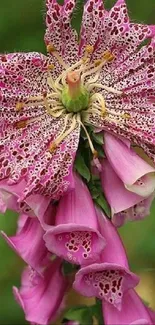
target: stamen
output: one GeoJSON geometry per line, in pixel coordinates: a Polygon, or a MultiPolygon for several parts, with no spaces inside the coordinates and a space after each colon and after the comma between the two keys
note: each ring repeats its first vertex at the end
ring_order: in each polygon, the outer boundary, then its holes
{"type": "Polygon", "coordinates": [[[49,150],[52,154],[53,152],[62,141],[76,128],[76,122],[77,124],[76,116],[72,114],[67,114],[65,118],[65,124],[63,129],[58,137],[50,144],[49,149],[49,150]],[[70,127],[68,130],[66,130],[68,122],[68,121],[73,115],[73,119],[70,127]]]}
{"type": "Polygon", "coordinates": [[[92,142],[88,132],[81,120],[80,116],[81,115],[77,114],[77,120],[80,125],[81,125],[84,130],[87,137],[90,148],[95,159],[96,158],[98,157],[98,153],[95,149],[92,142]]]}
{"type": "Polygon", "coordinates": [[[101,105],[101,109],[103,116],[106,114],[106,107],[104,98],[100,93],[96,93],[94,94],[90,97],[90,101],[92,104],[95,100],[96,101],[101,105]]]}
{"type": "Polygon", "coordinates": [[[64,68],[67,69],[68,67],[65,62],[64,62],[62,58],[59,54],[55,47],[53,46],[55,45],[50,44],[48,45],[47,46],[47,52],[48,52],[53,55],[64,68]]]}
{"type": "Polygon", "coordinates": [[[89,71],[87,71],[87,72],[83,74],[82,78],[81,79],[83,83],[85,78],[86,77],[97,72],[96,76],[88,81],[88,83],[86,83],[86,86],[93,82],[93,83],[97,81],[99,77],[102,67],[108,62],[110,62],[114,59],[114,55],[109,51],[105,51],[103,54],[102,58],[99,60],[94,61],[94,63],[95,67],[93,69],[89,69],[89,71]]]}
{"type": "Polygon", "coordinates": [[[85,50],[85,52],[82,61],[83,59],[83,63],[86,63],[87,59],[88,61],[88,56],[89,58],[92,54],[94,50],[94,46],[92,45],[88,45],[90,44],[86,45],[85,50]]]}
{"type": "Polygon", "coordinates": [[[109,87],[105,85],[98,83],[94,83],[90,85],[89,84],[87,88],[90,92],[93,88],[98,88],[103,89],[108,92],[110,92],[114,94],[121,95],[123,94],[123,92],[119,90],[112,88],[114,87],[109,87]]]}

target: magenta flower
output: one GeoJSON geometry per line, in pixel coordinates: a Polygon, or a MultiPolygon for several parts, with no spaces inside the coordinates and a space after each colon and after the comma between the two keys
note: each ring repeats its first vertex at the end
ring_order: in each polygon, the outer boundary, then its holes
{"type": "Polygon", "coordinates": [[[125,292],[134,287],[138,284],[139,278],[129,270],[128,263],[123,245],[117,231],[110,221],[98,210],[98,218],[99,216],[101,234],[105,237],[106,241],[106,246],[101,254],[100,263],[95,263],[91,265],[81,268],[76,275],[74,284],[74,288],[82,294],[86,296],[91,297],[95,296],[108,302],[114,306],[119,310],[121,310],[122,304],[124,297],[125,292]]]}
{"type": "Polygon", "coordinates": [[[63,6],[59,5],[56,0],[47,0],[46,30],[45,39],[48,57],[35,52],[29,53],[17,53],[0,56],[0,102],[1,106],[0,143],[0,180],[6,179],[9,185],[16,184],[25,179],[26,185],[20,194],[19,201],[23,200],[31,194],[38,193],[50,196],[54,199],[59,199],[62,194],[74,186],[72,174],[72,168],[79,141],[80,130],[81,126],[85,131],[92,151],[95,157],[97,155],[85,126],[89,125],[110,131],[114,134],[120,135],[143,148],[150,157],[154,159],[154,52],[155,44],[153,36],[155,35],[155,26],[150,26],[130,23],[125,2],[124,0],[118,0],[115,5],[109,12],[105,10],[101,0],[94,1],[90,0],[85,3],[80,36],[80,42],[78,42],[76,32],[71,29],[70,21],[75,4],[75,0],[65,0],[63,6]],[[148,38],[152,40],[149,44],[139,49],[139,45],[148,38]]]}
{"type": "Polygon", "coordinates": [[[33,274],[29,267],[26,268],[23,274],[22,279],[22,285],[19,291],[15,286],[13,289],[15,297],[17,301],[22,308],[25,314],[26,320],[32,323],[40,325],[47,325],[56,318],[58,314],[64,306],[64,295],[68,287],[68,283],[67,278],[62,275],[61,266],[61,260],[55,259],[51,264],[44,272],[44,277],[41,277],[33,272],[33,274]]]}
{"type": "Polygon", "coordinates": [[[113,325],[117,324],[122,325],[149,325],[154,324],[154,322],[151,316],[151,312],[150,310],[146,308],[137,294],[133,289],[130,289],[124,296],[124,298],[122,303],[122,307],[121,311],[118,311],[113,305],[108,303],[109,302],[103,301],[102,307],[103,305],[103,312],[104,318],[106,325],[113,325]]]}
{"type": "Polygon", "coordinates": [[[21,215],[19,220],[21,220],[20,223],[20,228],[15,236],[9,237],[3,232],[1,232],[2,235],[6,240],[11,247],[19,254],[22,259],[36,271],[40,273],[42,273],[43,268],[48,264],[49,264],[50,259],[50,254],[49,254],[44,242],[43,238],[44,232],[37,218],[33,218],[29,217],[26,215],[21,215]]]}
{"type": "Polygon", "coordinates": [[[99,257],[99,256],[105,245],[104,237],[101,236],[98,230],[98,226],[97,217],[93,202],[90,194],[86,186],[79,177],[74,174],[75,189],[65,195],[61,198],[57,209],[55,221],[55,226],[48,229],[44,237],[48,250],[70,262],[77,264],[84,264],[96,261],[99,257]]]}

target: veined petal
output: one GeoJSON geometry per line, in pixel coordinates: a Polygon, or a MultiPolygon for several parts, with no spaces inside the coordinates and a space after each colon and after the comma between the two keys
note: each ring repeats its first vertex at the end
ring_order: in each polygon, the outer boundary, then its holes
{"type": "Polygon", "coordinates": [[[116,138],[112,135],[106,132],[104,137],[105,141],[104,146],[105,152],[108,159],[113,168],[128,190],[137,194],[141,196],[146,197],[150,195],[154,191],[155,187],[155,174],[154,176],[155,169],[136,154],[133,150],[129,148],[120,140],[116,138]]]}
{"type": "Polygon", "coordinates": [[[74,7],[75,7],[75,0],[65,0],[63,5],[62,6],[58,4],[57,0],[47,0],[46,3],[47,8],[46,23],[47,28],[45,36],[45,41],[46,45],[52,44],[63,58],[64,59],[66,63],[73,63],[77,60],[78,56],[78,49],[77,34],[71,27],[71,19],[74,7]]]}
{"type": "Polygon", "coordinates": [[[122,307],[121,311],[119,311],[111,304],[105,301],[102,303],[104,319],[107,325],[112,325],[116,324],[123,325],[149,325],[153,324],[153,323],[148,312],[147,312],[146,308],[137,294],[133,289],[130,289],[124,296],[123,302],[122,303],[122,307]]]}
{"type": "Polygon", "coordinates": [[[87,264],[96,261],[105,245],[104,237],[101,236],[98,230],[98,225],[96,213],[90,194],[86,186],[78,176],[74,175],[75,181],[75,189],[63,196],[60,200],[57,210],[55,220],[55,227],[51,227],[46,233],[44,237],[48,250],[61,257],[73,263],[78,264],[87,264]]]}
{"type": "Polygon", "coordinates": [[[44,232],[39,222],[36,218],[27,217],[27,219],[24,224],[21,230],[14,236],[9,237],[3,232],[1,232],[2,235],[8,243],[25,262],[38,272],[41,273],[45,265],[49,264],[49,257],[50,257],[44,242],[43,237],[44,232]]]}

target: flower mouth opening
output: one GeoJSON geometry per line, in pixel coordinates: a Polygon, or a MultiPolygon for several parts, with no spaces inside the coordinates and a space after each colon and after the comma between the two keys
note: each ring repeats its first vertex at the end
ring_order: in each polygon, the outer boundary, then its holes
{"type": "Polygon", "coordinates": [[[86,230],[82,229],[84,227],[79,225],[77,230],[72,229],[72,231],[68,231],[69,226],[59,230],[59,226],[55,228],[57,228],[50,231],[45,234],[44,239],[46,243],[47,248],[55,254],[63,258],[71,263],[78,264],[86,265],[93,262],[97,260],[101,251],[105,245],[105,243],[102,237],[100,237],[98,233],[90,229],[86,230]]]}

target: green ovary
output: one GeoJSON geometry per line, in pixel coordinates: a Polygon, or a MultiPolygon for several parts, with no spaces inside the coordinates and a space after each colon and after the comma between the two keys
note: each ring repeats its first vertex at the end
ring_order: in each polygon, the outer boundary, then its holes
{"type": "Polygon", "coordinates": [[[71,112],[76,113],[87,109],[89,105],[89,94],[87,90],[83,87],[81,87],[78,90],[77,94],[73,96],[70,95],[69,87],[67,86],[63,89],[62,94],[62,102],[65,107],[67,111],[67,112],[71,112]]]}

